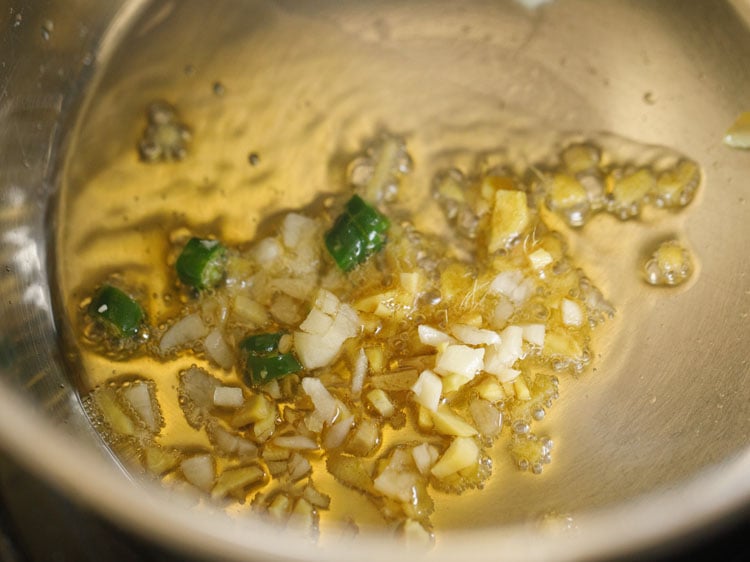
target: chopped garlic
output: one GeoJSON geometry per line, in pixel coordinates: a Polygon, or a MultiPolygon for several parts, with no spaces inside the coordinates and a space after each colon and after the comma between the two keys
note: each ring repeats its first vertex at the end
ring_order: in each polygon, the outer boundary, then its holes
{"type": "Polygon", "coordinates": [[[296,450],[315,450],[319,448],[317,443],[308,437],[300,435],[292,435],[290,436],[278,436],[274,438],[272,442],[279,447],[296,450]]]}
{"type": "Polygon", "coordinates": [[[395,411],[393,404],[390,400],[385,392],[381,389],[372,389],[367,395],[368,400],[379,414],[385,417],[391,417],[395,411]]]}
{"type": "Polygon", "coordinates": [[[186,459],[181,462],[180,467],[185,479],[190,483],[204,491],[210,491],[213,486],[215,478],[215,470],[213,458],[208,454],[201,454],[186,459]]]}
{"type": "Polygon", "coordinates": [[[426,431],[432,429],[434,425],[431,414],[432,412],[428,409],[423,406],[419,405],[418,409],[417,422],[419,428],[426,431]]]}
{"type": "Polygon", "coordinates": [[[515,369],[507,368],[502,370],[497,373],[493,373],[501,383],[506,383],[513,382],[521,373],[521,371],[515,369]]]}
{"type": "Polygon", "coordinates": [[[348,305],[342,305],[336,296],[322,288],[316,296],[315,306],[300,327],[300,331],[294,332],[294,347],[301,363],[307,369],[319,368],[330,364],[338,355],[345,340],[357,335],[361,327],[361,323],[355,310],[348,305]]]}
{"type": "Polygon", "coordinates": [[[219,386],[214,389],[213,400],[214,405],[221,407],[236,408],[241,407],[244,402],[244,398],[242,389],[238,387],[233,387],[219,386]]]}
{"type": "Polygon", "coordinates": [[[471,379],[458,374],[452,374],[442,377],[442,383],[443,393],[447,395],[452,393],[458,390],[471,380],[471,379]]]}
{"type": "Polygon", "coordinates": [[[369,418],[364,418],[359,421],[354,432],[350,437],[345,448],[347,452],[356,456],[366,456],[370,454],[380,442],[380,428],[374,420],[369,418]]]}
{"type": "Polygon", "coordinates": [[[436,347],[444,343],[451,343],[455,341],[450,335],[441,331],[426,325],[418,325],[418,335],[421,343],[425,345],[436,347]]]}
{"type": "Polygon", "coordinates": [[[332,316],[337,313],[340,305],[339,299],[331,292],[322,288],[317,294],[315,299],[314,306],[327,314],[332,316]]]}
{"type": "Polygon", "coordinates": [[[417,476],[413,472],[396,470],[389,466],[373,481],[374,489],[388,497],[404,503],[412,501],[412,491],[416,484],[417,476]]]}
{"type": "Polygon", "coordinates": [[[551,254],[545,250],[540,248],[527,256],[533,268],[538,270],[544,268],[553,262],[551,254]]]}
{"type": "Polygon", "coordinates": [[[490,253],[509,247],[526,229],[530,222],[530,217],[526,194],[522,191],[499,189],[495,192],[494,203],[491,218],[491,231],[488,249],[490,253]]]}
{"type": "Polygon", "coordinates": [[[500,344],[496,344],[487,348],[487,352],[484,364],[484,370],[489,373],[500,376],[520,358],[523,356],[523,329],[519,326],[509,326],[500,334],[501,340],[500,344]]]}
{"type": "Polygon", "coordinates": [[[452,374],[460,375],[468,379],[471,379],[484,368],[483,363],[485,351],[482,347],[477,349],[464,345],[447,345],[445,349],[438,353],[434,370],[438,374],[446,376],[452,374]]]}
{"type": "Polygon", "coordinates": [[[206,426],[206,432],[217,453],[222,456],[235,457],[246,460],[251,460],[256,458],[258,454],[258,448],[256,444],[244,438],[240,435],[225,429],[216,419],[210,419],[206,426]]]}
{"type": "Polygon", "coordinates": [[[498,380],[492,377],[488,377],[476,387],[477,392],[480,397],[490,402],[497,402],[505,398],[505,394],[502,387],[498,381],[498,380]]]}
{"type": "Polygon", "coordinates": [[[179,320],[163,334],[159,343],[159,349],[161,353],[167,353],[177,348],[202,339],[208,333],[208,329],[203,322],[199,314],[193,313],[179,320]]]}
{"type": "Polygon", "coordinates": [[[327,423],[332,423],[338,412],[337,404],[335,400],[320,380],[314,377],[306,377],[302,379],[302,386],[306,394],[310,396],[316,409],[327,423]]]}
{"type": "Polygon", "coordinates": [[[583,312],[580,306],[574,301],[567,299],[562,299],[561,306],[562,320],[564,325],[569,326],[580,327],[583,323],[583,312]]]}
{"type": "Polygon", "coordinates": [[[214,499],[222,498],[228,494],[245,488],[253,484],[261,482],[264,478],[265,474],[260,467],[253,465],[225,469],[219,476],[214,487],[211,491],[211,494],[214,499]]]}
{"type": "Polygon", "coordinates": [[[295,299],[302,300],[307,300],[311,295],[315,288],[315,280],[310,278],[276,278],[270,282],[269,287],[277,290],[295,299]]]}
{"type": "Polygon", "coordinates": [[[547,334],[545,340],[544,353],[548,355],[560,355],[571,358],[576,359],[580,358],[583,354],[583,350],[579,342],[575,339],[567,332],[555,330],[547,334]]]}
{"type": "Polygon", "coordinates": [[[436,411],[439,403],[442,392],[442,380],[430,370],[423,370],[418,379],[411,389],[415,395],[415,400],[421,405],[431,411],[436,411]]]}
{"type": "Polygon", "coordinates": [[[239,428],[252,423],[257,423],[270,418],[274,419],[276,415],[275,409],[267,398],[262,394],[252,394],[248,399],[241,409],[237,410],[230,421],[230,425],[235,428],[239,428]]]}
{"type": "Polygon", "coordinates": [[[451,327],[451,331],[456,338],[462,342],[469,345],[488,345],[498,343],[500,342],[500,335],[491,330],[483,329],[464,324],[457,324],[451,327]]]}
{"type": "Polygon", "coordinates": [[[416,272],[412,272],[410,273],[401,273],[399,276],[401,286],[405,291],[411,295],[415,295],[419,290],[422,282],[420,273],[416,272]]]}
{"type": "Polygon", "coordinates": [[[544,324],[527,324],[522,326],[522,339],[533,345],[540,347],[544,347],[544,340],[546,328],[544,324]]]}
{"type": "Polygon", "coordinates": [[[456,437],[442,456],[432,468],[430,473],[439,478],[443,478],[477,463],[479,458],[479,449],[474,440],[469,437],[456,437]]]}
{"type": "Polygon", "coordinates": [[[431,412],[433,423],[436,430],[446,435],[462,436],[467,437],[477,434],[477,430],[455,413],[446,405],[441,405],[436,412],[431,412]]]}
{"type": "Polygon", "coordinates": [[[283,243],[287,248],[294,249],[298,247],[300,243],[309,237],[311,232],[317,231],[317,221],[296,213],[288,213],[283,219],[281,227],[281,234],[283,243]]]}
{"type": "Polygon", "coordinates": [[[368,369],[368,356],[364,350],[360,349],[359,353],[358,353],[352,373],[351,387],[352,395],[356,398],[360,396],[368,369]]]}
{"type": "Polygon", "coordinates": [[[122,395],[130,404],[149,430],[154,433],[158,432],[161,425],[162,421],[158,408],[158,404],[153,396],[152,383],[145,381],[134,381],[122,389],[122,395]]]}
{"type": "Polygon", "coordinates": [[[307,333],[319,335],[325,334],[330,329],[333,324],[334,318],[330,315],[317,308],[313,308],[309,313],[305,320],[299,325],[300,329],[307,333]]]}
{"type": "Polygon", "coordinates": [[[272,262],[280,256],[283,252],[282,246],[276,238],[266,238],[261,240],[255,245],[251,251],[251,255],[260,263],[266,265],[272,262]]]}
{"type": "Polygon", "coordinates": [[[495,294],[504,296],[512,301],[515,305],[519,305],[525,302],[532,293],[534,286],[533,280],[524,278],[522,272],[518,270],[512,270],[499,273],[491,282],[488,291],[491,294],[495,294]]]}
{"type": "Polygon", "coordinates": [[[514,305],[505,297],[501,297],[495,306],[490,319],[492,327],[500,329],[504,327],[515,311],[514,305]]]}
{"type": "Polygon", "coordinates": [[[344,442],[350,431],[354,425],[354,416],[349,416],[347,417],[342,417],[335,422],[325,436],[323,444],[326,449],[334,449],[340,447],[344,442]]]}
{"type": "Polygon", "coordinates": [[[203,342],[204,349],[211,359],[222,368],[229,369],[234,365],[235,359],[232,350],[227,343],[220,329],[216,328],[208,333],[203,342]]]}
{"type": "Polygon", "coordinates": [[[269,319],[267,310],[261,304],[242,294],[238,294],[234,299],[233,303],[232,312],[239,320],[250,325],[250,327],[262,326],[266,324],[269,319]]]}
{"type": "Polygon", "coordinates": [[[432,466],[433,466],[439,457],[439,453],[436,447],[426,442],[416,446],[412,450],[412,457],[417,468],[421,474],[427,474],[432,466]]]}

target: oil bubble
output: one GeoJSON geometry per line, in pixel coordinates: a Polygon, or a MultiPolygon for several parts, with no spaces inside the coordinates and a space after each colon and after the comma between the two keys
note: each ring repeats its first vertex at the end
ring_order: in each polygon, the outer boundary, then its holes
{"type": "Polygon", "coordinates": [[[658,247],[645,262],[643,266],[644,279],[650,284],[656,286],[678,286],[690,278],[694,268],[690,252],[678,240],[669,240],[662,243],[658,247]]]}

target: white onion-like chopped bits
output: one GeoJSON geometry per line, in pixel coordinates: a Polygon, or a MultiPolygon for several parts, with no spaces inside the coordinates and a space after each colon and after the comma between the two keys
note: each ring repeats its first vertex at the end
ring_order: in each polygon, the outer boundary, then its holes
{"type": "Polygon", "coordinates": [[[538,270],[542,269],[553,262],[551,254],[545,250],[540,248],[528,255],[529,260],[533,268],[538,270]]]}
{"type": "Polygon", "coordinates": [[[523,330],[520,326],[512,325],[505,328],[501,333],[501,344],[509,347],[507,348],[518,353],[520,358],[523,335],[523,330]]]}
{"type": "Polygon", "coordinates": [[[154,433],[158,432],[161,422],[158,410],[154,409],[155,400],[151,393],[151,389],[146,381],[137,381],[122,389],[123,395],[146,425],[149,430],[154,433]]]}
{"type": "Polygon", "coordinates": [[[487,351],[484,363],[484,370],[489,373],[499,376],[507,369],[511,367],[523,354],[523,329],[519,326],[512,325],[505,328],[500,335],[501,339],[501,343],[486,347],[487,351]]]}
{"type": "Polygon", "coordinates": [[[367,355],[363,349],[360,349],[356,359],[352,373],[351,390],[352,396],[356,398],[360,396],[364,383],[364,379],[367,373],[369,364],[367,355]]]}
{"type": "Polygon", "coordinates": [[[391,417],[395,411],[393,404],[384,390],[377,388],[379,389],[374,389],[367,393],[367,398],[370,403],[377,412],[384,417],[391,417]]]}
{"type": "Polygon", "coordinates": [[[535,323],[537,324],[528,324],[521,326],[522,330],[522,338],[529,343],[539,347],[543,347],[546,329],[544,324],[535,323]]]}
{"type": "Polygon", "coordinates": [[[417,475],[412,472],[405,471],[401,471],[388,467],[373,481],[374,488],[381,493],[386,496],[401,502],[412,502],[412,491],[417,482],[417,475]]]}
{"type": "Polygon", "coordinates": [[[308,460],[298,453],[294,453],[291,457],[289,463],[289,469],[290,479],[294,481],[299,479],[311,472],[312,468],[308,460]]]}
{"type": "Polygon", "coordinates": [[[279,447],[297,450],[314,450],[319,448],[316,442],[308,437],[301,435],[291,435],[289,436],[278,436],[273,439],[273,444],[279,447]]]}
{"type": "Polygon", "coordinates": [[[315,231],[317,227],[317,222],[312,219],[296,213],[290,213],[285,216],[282,223],[281,230],[282,239],[285,246],[292,249],[296,248],[310,233],[315,231]]]}
{"type": "Polygon", "coordinates": [[[516,306],[526,301],[533,291],[534,285],[532,279],[525,279],[521,271],[517,270],[512,270],[499,273],[490,284],[488,291],[489,293],[503,295],[512,301],[516,306]]]}
{"type": "Polygon", "coordinates": [[[498,379],[501,383],[508,383],[512,382],[521,374],[520,370],[509,368],[504,368],[506,369],[501,369],[497,372],[493,373],[498,379]]]}
{"type": "Polygon", "coordinates": [[[433,412],[437,410],[442,390],[442,381],[435,373],[429,370],[423,370],[417,381],[411,388],[415,395],[415,401],[433,412]]]}
{"type": "Polygon", "coordinates": [[[434,446],[427,443],[421,443],[420,445],[416,446],[412,449],[412,456],[419,472],[422,474],[427,474],[439,457],[439,452],[434,446]]]}
{"type": "Polygon", "coordinates": [[[203,454],[188,458],[182,461],[180,468],[186,480],[191,484],[206,492],[210,491],[213,486],[215,478],[215,470],[213,458],[208,454],[203,454]]]}
{"type": "Polygon", "coordinates": [[[457,324],[451,327],[451,331],[456,338],[462,342],[469,345],[486,345],[495,344],[500,342],[500,338],[499,334],[493,331],[464,324],[457,324]]]}
{"type": "Polygon", "coordinates": [[[221,385],[221,381],[200,368],[194,366],[179,373],[179,392],[180,404],[185,414],[186,419],[191,426],[198,429],[203,425],[208,417],[213,406],[214,389],[221,385]]]}
{"type": "Polygon", "coordinates": [[[332,316],[338,312],[340,304],[339,299],[331,292],[324,289],[320,289],[315,298],[314,306],[323,312],[332,316]]]}
{"type": "Polygon", "coordinates": [[[330,315],[317,308],[313,308],[303,322],[299,326],[302,331],[312,334],[321,335],[326,333],[330,329],[333,324],[334,318],[330,315]]]}
{"type": "Polygon", "coordinates": [[[269,319],[267,309],[257,302],[242,294],[238,294],[233,301],[232,313],[245,323],[249,323],[251,327],[256,326],[261,326],[267,323],[269,319]]]}
{"type": "Polygon", "coordinates": [[[322,432],[325,425],[325,420],[318,410],[314,410],[305,417],[305,425],[309,431],[314,433],[318,433],[322,432]]]}
{"type": "Polygon", "coordinates": [[[501,297],[496,304],[493,310],[490,320],[492,327],[499,329],[505,327],[508,321],[515,311],[515,308],[511,301],[504,297],[501,297]]]}
{"type": "Polygon", "coordinates": [[[300,300],[306,300],[311,294],[315,287],[315,279],[307,277],[309,278],[281,278],[273,279],[270,283],[270,287],[279,291],[293,298],[300,300]]]}
{"type": "Polygon", "coordinates": [[[232,350],[226,342],[220,329],[215,328],[206,336],[203,343],[205,351],[212,360],[222,368],[229,369],[234,365],[235,359],[232,350]]]}
{"type": "Polygon", "coordinates": [[[261,264],[268,264],[272,262],[282,254],[283,248],[277,239],[273,238],[265,238],[256,244],[255,246],[251,251],[253,257],[261,264]]]}
{"type": "Polygon", "coordinates": [[[488,373],[495,375],[499,377],[515,362],[515,356],[504,352],[501,345],[496,345],[487,348],[487,351],[484,363],[484,370],[488,373]]]}
{"type": "Polygon", "coordinates": [[[421,343],[435,347],[443,343],[452,343],[455,341],[451,336],[446,333],[426,325],[418,325],[418,335],[421,343]]]}
{"type": "Polygon", "coordinates": [[[357,335],[361,327],[361,323],[355,310],[350,305],[341,305],[337,297],[328,291],[321,289],[316,296],[315,307],[301,325],[301,330],[294,333],[294,347],[301,363],[307,369],[319,368],[330,364],[337,356],[345,340],[357,335]],[[331,318],[330,326],[324,331],[320,332],[328,322],[325,317],[331,318]],[[312,332],[307,330],[317,330],[312,332]]]}
{"type": "Polygon", "coordinates": [[[583,312],[578,303],[568,299],[563,299],[561,303],[561,311],[563,324],[567,326],[580,327],[583,323],[583,312]]]}
{"type": "Polygon", "coordinates": [[[228,456],[236,456],[244,460],[256,459],[258,452],[258,448],[256,444],[222,427],[218,421],[211,419],[206,426],[206,431],[211,443],[215,448],[215,452],[219,455],[228,456]]]}
{"type": "Polygon", "coordinates": [[[443,351],[438,354],[434,371],[443,376],[454,374],[460,375],[470,380],[483,369],[484,349],[481,348],[477,349],[464,345],[448,345],[443,351]]]}
{"type": "Polygon", "coordinates": [[[316,409],[327,423],[332,423],[338,413],[338,409],[336,401],[320,380],[314,377],[304,377],[301,383],[305,393],[309,395],[316,409]]]}
{"type": "Polygon", "coordinates": [[[340,342],[326,340],[324,336],[299,331],[294,333],[294,348],[301,363],[306,369],[314,369],[326,366],[333,361],[338,354],[341,348],[340,342]]]}
{"type": "Polygon", "coordinates": [[[221,407],[236,408],[241,407],[244,402],[244,398],[242,389],[238,387],[232,387],[220,386],[214,389],[213,399],[214,405],[221,407]]]}
{"type": "Polygon", "coordinates": [[[349,416],[338,420],[331,426],[325,437],[323,444],[326,449],[334,449],[342,446],[351,429],[354,425],[354,416],[349,416]]]}
{"type": "Polygon", "coordinates": [[[159,344],[159,349],[161,353],[166,353],[174,349],[199,340],[205,336],[208,331],[199,314],[193,313],[181,319],[172,326],[163,334],[159,344]]]}

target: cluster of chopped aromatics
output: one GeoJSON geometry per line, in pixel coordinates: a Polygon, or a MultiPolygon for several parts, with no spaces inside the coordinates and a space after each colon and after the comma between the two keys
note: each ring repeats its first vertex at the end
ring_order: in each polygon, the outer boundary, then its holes
{"type": "Polygon", "coordinates": [[[281,221],[277,230],[242,252],[214,240],[186,239],[173,273],[192,295],[181,315],[161,327],[149,326],[140,306],[124,289],[105,284],[92,298],[87,317],[106,341],[137,340],[137,351],[164,360],[164,382],[138,378],[100,386],[91,392],[85,402],[98,426],[120,452],[166,482],[197,487],[215,502],[249,502],[253,509],[282,524],[294,521],[315,532],[320,514],[332,500],[315,486],[316,473],[326,470],[339,482],[359,492],[379,509],[384,519],[414,537],[431,537],[432,489],[454,494],[482,486],[492,471],[489,450],[499,438],[519,467],[538,474],[550,460],[552,441],[532,430],[558,395],[558,373],[578,372],[590,361],[590,333],[613,310],[571,260],[560,235],[547,229],[523,181],[510,175],[482,174],[449,187],[437,180],[435,197],[449,218],[455,216],[452,200],[471,201],[474,221],[470,234],[457,227],[441,239],[418,232],[410,223],[388,220],[394,189],[409,163],[402,142],[387,138],[367,172],[357,171],[358,195],[334,202],[319,216],[290,211],[281,221]],[[178,381],[180,405],[188,424],[207,437],[210,447],[177,449],[159,445],[165,429],[157,388],[166,381],[178,381]],[[212,367],[170,371],[169,359],[187,354],[212,367]]]}

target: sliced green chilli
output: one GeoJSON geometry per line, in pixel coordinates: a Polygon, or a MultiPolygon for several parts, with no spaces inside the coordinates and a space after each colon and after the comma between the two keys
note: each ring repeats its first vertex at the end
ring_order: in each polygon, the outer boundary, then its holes
{"type": "Polygon", "coordinates": [[[130,337],[138,334],[143,323],[145,315],[140,305],[126,293],[109,284],[103,286],[95,293],[88,308],[89,314],[104,324],[116,337],[130,337]]]}
{"type": "Polygon", "coordinates": [[[219,241],[196,238],[192,238],[184,247],[175,265],[177,273],[182,283],[200,290],[214,287],[219,284],[225,275],[226,263],[226,249],[219,241]]]}
{"type": "Polygon", "coordinates": [[[258,386],[277,378],[301,371],[303,367],[292,353],[282,353],[278,350],[283,333],[264,333],[245,338],[240,344],[244,361],[244,374],[246,382],[251,386],[258,386]]]}
{"type": "Polygon", "coordinates": [[[344,212],[338,217],[333,226],[325,235],[325,243],[329,252],[339,267],[344,271],[349,271],[366,260],[383,247],[386,241],[386,233],[390,225],[388,218],[355,194],[346,204],[344,212]]]}

